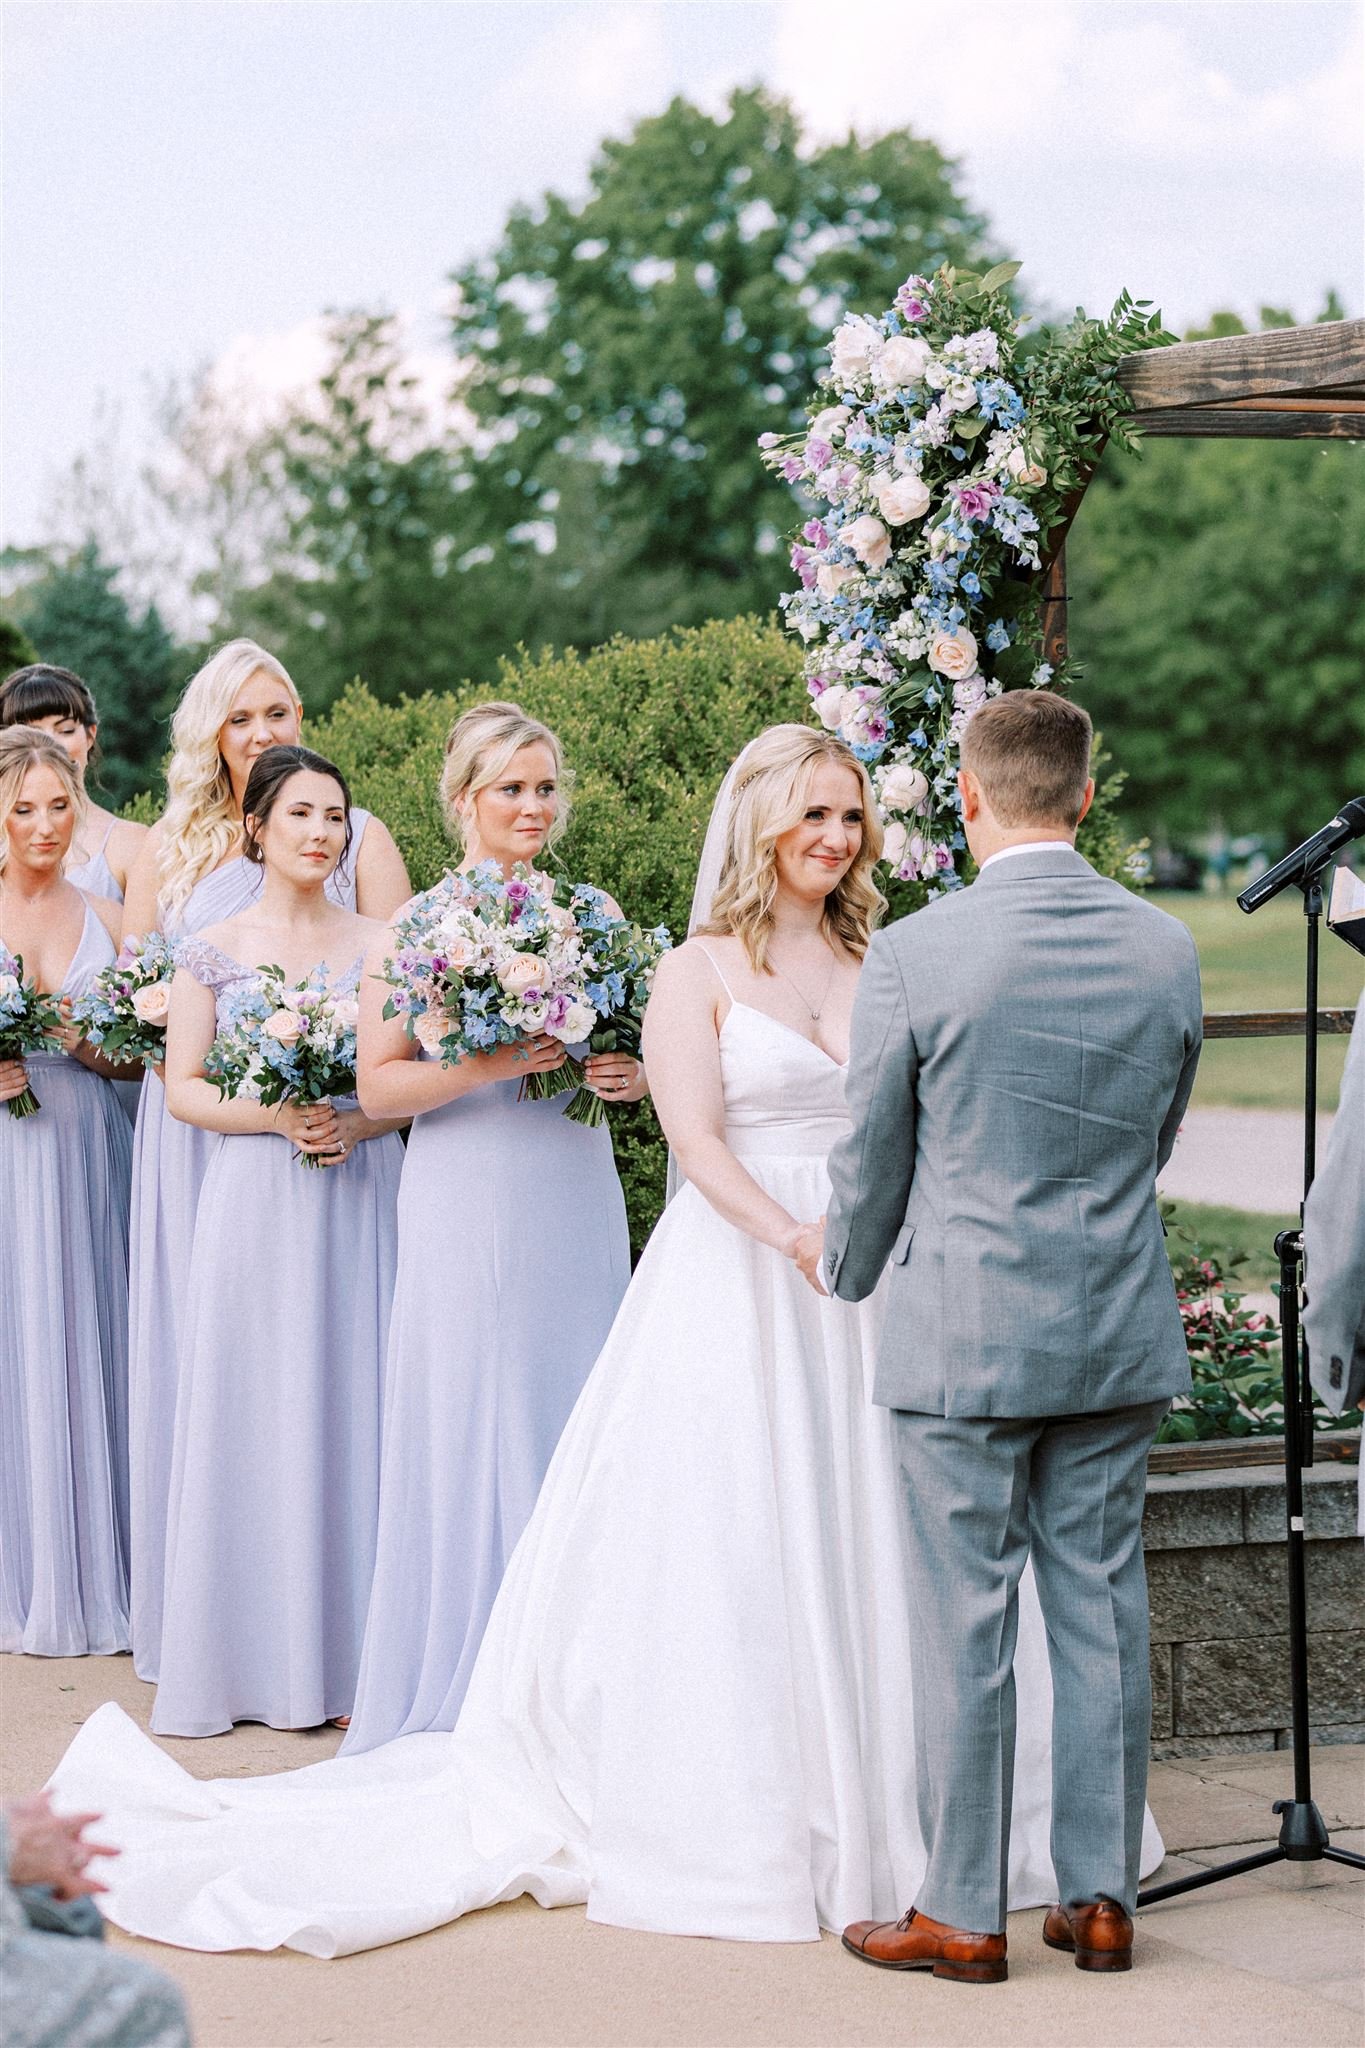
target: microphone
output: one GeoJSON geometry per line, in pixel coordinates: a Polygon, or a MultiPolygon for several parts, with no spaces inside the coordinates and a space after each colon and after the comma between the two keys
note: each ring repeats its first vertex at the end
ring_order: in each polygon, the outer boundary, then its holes
{"type": "Polygon", "coordinates": [[[1365,834],[1365,795],[1347,801],[1328,823],[1249,885],[1236,899],[1242,911],[1250,915],[1286,887],[1306,883],[1339,847],[1365,834]]]}

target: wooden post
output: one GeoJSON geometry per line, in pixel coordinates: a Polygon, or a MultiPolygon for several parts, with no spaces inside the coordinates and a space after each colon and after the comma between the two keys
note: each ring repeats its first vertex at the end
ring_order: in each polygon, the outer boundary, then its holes
{"type": "Polygon", "coordinates": [[[1068,647],[1066,606],[1065,545],[1058,548],[1045,573],[1042,616],[1043,642],[1043,659],[1056,670],[1066,661],[1068,647]]]}

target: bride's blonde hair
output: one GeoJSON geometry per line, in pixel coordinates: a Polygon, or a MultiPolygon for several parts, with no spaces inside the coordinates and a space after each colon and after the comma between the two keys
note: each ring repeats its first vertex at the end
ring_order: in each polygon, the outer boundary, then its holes
{"type": "Polygon", "coordinates": [[[447,738],[440,790],[443,811],[450,831],[463,850],[468,844],[466,811],[481,790],[499,780],[514,755],[528,744],[545,744],[554,758],[557,784],[557,810],[545,844],[552,847],[563,834],[569,821],[572,777],[564,762],[562,744],[553,730],[512,701],[491,701],[473,706],[459,717],[447,738]]]}
{"type": "Polygon", "coordinates": [[[859,780],[863,813],[862,843],[853,863],[826,900],[822,921],[827,935],[860,959],[886,904],[872,876],[885,836],[867,769],[839,738],[804,725],[784,724],[766,730],[746,751],[742,775],[733,792],[720,877],[703,933],[738,936],[755,972],[764,972],[778,882],[776,841],[802,820],[817,767],[825,761],[851,770],[859,780]]]}
{"type": "Polygon", "coordinates": [[[158,865],[158,910],[162,924],[171,929],[198,882],[222,863],[240,830],[230,779],[220,751],[218,735],[240,690],[261,671],[285,687],[301,716],[303,704],[283,664],[252,640],[241,638],[227,643],[208,660],[187,685],[172,719],[173,752],[167,773],[168,802],[162,818],[158,865]]]}
{"type": "Polygon", "coordinates": [[[72,847],[78,837],[88,804],[78,770],[64,748],[47,732],[35,727],[15,724],[0,728],[0,877],[5,873],[9,858],[8,821],[20,798],[23,783],[32,767],[46,766],[56,773],[72,803],[73,819],[72,847]]]}

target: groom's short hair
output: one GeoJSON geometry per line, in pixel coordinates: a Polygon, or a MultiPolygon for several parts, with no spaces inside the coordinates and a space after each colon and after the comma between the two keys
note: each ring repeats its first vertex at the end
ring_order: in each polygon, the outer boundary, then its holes
{"type": "Polygon", "coordinates": [[[1059,823],[1073,830],[1079,819],[1089,778],[1093,732],[1090,717],[1081,707],[1048,690],[1019,688],[990,700],[972,716],[963,733],[960,748],[961,766],[975,775],[998,823],[1004,828],[1059,823]]]}

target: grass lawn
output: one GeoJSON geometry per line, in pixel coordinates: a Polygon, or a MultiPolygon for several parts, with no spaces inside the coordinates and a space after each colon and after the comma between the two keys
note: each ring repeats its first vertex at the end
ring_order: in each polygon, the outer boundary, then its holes
{"type": "Polygon", "coordinates": [[[1217,1206],[1163,1201],[1171,1249],[1191,1250],[1185,1239],[1191,1239],[1210,1257],[1220,1261],[1243,1254],[1247,1261],[1233,1276],[1245,1292],[1267,1290],[1278,1280],[1279,1270],[1273,1247],[1276,1233],[1297,1226],[1297,1216],[1276,1216],[1217,1206]]]}
{"type": "MultiPolygon", "coordinates": [[[[1239,911],[1233,897],[1214,897],[1184,892],[1154,892],[1150,898],[1190,928],[1199,950],[1206,1012],[1303,1008],[1304,923],[1298,893],[1290,890],[1250,917],[1239,911]]],[[[1196,1106],[1298,1108],[1302,1103],[1303,1040],[1284,1038],[1206,1044],[1193,1099],[1196,1106]]],[[[1320,1002],[1323,1007],[1355,1007],[1365,980],[1365,960],[1323,927],[1320,956],[1320,1002]]],[[[1347,1040],[1330,1038],[1320,1041],[1319,1082],[1321,1107],[1335,1109],[1347,1040]]]]}

